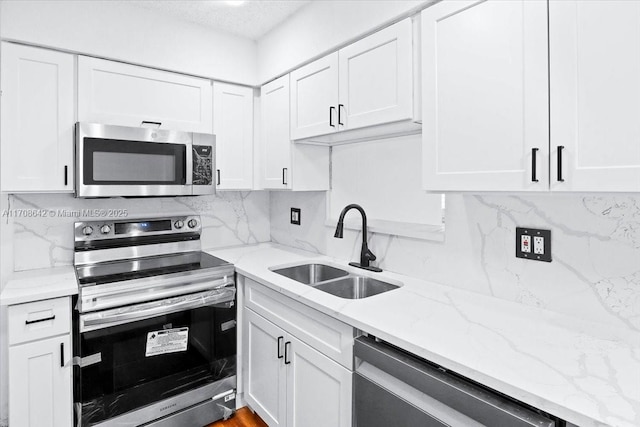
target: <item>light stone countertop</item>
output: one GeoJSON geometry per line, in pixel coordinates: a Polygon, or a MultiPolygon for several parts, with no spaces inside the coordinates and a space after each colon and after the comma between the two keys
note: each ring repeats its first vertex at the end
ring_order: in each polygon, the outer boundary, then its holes
{"type": "Polygon", "coordinates": [[[225,259],[235,264],[237,272],[346,323],[506,394],[582,427],[603,426],[640,427],[640,332],[586,321],[578,318],[388,272],[372,273],[350,267],[343,261],[274,244],[261,244],[208,251],[212,255],[225,259]],[[270,267],[294,265],[310,261],[329,263],[362,274],[404,284],[400,289],[360,300],[345,300],[269,271],[270,267]]]}
{"type": "Polygon", "coordinates": [[[0,305],[12,305],[78,294],[78,290],[74,266],[63,266],[63,267],[29,270],[14,273],[8,281],[0,296],[0,305]]]}

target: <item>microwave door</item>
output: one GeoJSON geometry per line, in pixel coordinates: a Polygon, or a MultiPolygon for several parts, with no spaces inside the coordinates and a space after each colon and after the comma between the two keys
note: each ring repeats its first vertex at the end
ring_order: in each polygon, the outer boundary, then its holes
{"type": "Polygon", "coordinates": [[[130,129],[117,126],[95,125],[100,127],[101,132],[84,133],[80,123],[77,129],[76,160],[76,197],[144,196],[191,195],[191,187],[187,182],[191,177],[187,160],[191,150],[191,141],[177,142],[158,142],[149,140],[172,137],[179,140],[186,134],[166,131],[162,132],[145,129],[132,128],[128,139],[125,131],[130,129]],[[117,128],[117,132],[110,132],[113,128],[117,128]]]}

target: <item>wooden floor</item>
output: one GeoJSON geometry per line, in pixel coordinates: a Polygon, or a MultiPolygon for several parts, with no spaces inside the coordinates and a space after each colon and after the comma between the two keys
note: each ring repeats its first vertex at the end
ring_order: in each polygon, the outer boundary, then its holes
{"type": "Polygon", "coordinates": [[[250,410],[246,407],[244,407],[238,410],[237,410],[235,415],[229,419],[225,421],[219,421],[205,427],[268,427],[266,423],[250,410]]]}

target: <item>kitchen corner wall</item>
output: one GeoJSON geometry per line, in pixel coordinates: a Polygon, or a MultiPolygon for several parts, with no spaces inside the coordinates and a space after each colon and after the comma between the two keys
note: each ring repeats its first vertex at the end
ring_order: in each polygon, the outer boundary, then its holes
{"type": "MultiPolygon", "coordinates": [[[[378,258],[378,264],[382,269],[460,288],[599,322],[640,330],[640,195],[586,194],[493,194],[450,194],[446,195],[445,242],[438,242],[413,239],[373,233],[369,237],[369,247],[378,258]],[[515,258],[515,226],[551,229],[553,262],[548,263],[515,258]]],[[[344,240],[333,238],[334,224],[325,227],[325,192],[294,193],[272,192],[270,204],[272,241],[295,247],[329,255],[345,261],[358,260],[362,236],[358,232],[345,230],[344,240]],[[302,226],[289,225],[290,207],[301,208],[302,226]]]]}
{"type": "MultiPolygon", "coordinates": [[[[78,220],[78,210],[126,210],[126,217],[106,217],[112,220],[178,215],[197,214],[201,216],[203,227],[202,238],[202,246],[204,250],[220,247],[256,243],[269,241],[269,193],[264,191],[244,192],[219,192],[215,195],[208,196],[134,199],[115,198],[103,199],[77,199],[69,194],[9,195],[9,210],[18,213],[22,211],[39,214],[35,216],[24,216],[13,218],[13,271],[53,267],[73,264],[73,223],[78,220]]],[[[87,220],[100,219],[89,217],[85,214],[82,219],[87,220]]],[[[5,224],[8,218],[3,218],[5,224]]]]}

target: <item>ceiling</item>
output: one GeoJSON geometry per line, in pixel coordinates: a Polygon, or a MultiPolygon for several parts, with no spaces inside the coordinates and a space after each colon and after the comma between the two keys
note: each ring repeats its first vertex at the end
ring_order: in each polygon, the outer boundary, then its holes
{"type": "Polygon", "coordinates": [[[236,7],[223,0],[129,0],[128,4],[170,15],[175,18],[197,23],[213,29],[256,40],[264,35],[299,9],[309,3],[311,0],[248,0],[236,7]]]}

